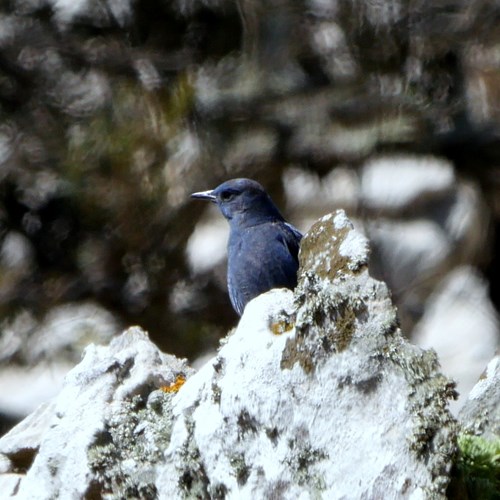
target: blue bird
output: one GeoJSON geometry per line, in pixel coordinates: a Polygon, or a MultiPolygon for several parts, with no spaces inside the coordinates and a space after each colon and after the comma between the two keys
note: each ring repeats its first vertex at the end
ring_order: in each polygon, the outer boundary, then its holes
{"type": "Polygon", "coordinates": [[[230,299],[234,309],[241,317],[247,303],[257,296],[273,288],[285,288],[294,289],[297,283],[298,253],[302,234],[293,226],[285,221],[270,197],[261,185],[253,180],[241,178],[230,180],[209,191],[193,193],[190,197],[210,201],[216,204],[230,225],[230,233],[228,243],[228,259],[227,282],[230,299]]]}

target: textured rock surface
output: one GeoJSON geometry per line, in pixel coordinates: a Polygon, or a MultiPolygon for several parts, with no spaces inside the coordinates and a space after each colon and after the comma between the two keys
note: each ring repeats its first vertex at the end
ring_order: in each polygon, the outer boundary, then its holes
{"type": "MultiPolygon", "coordinates": [[[[111,312],[124,324],[141,324],[163,350],[192,358],[213,347],[235,319],[225,291],[223,234],[203,221],[189,242],[189,268],[184,250],[202,209],[187,196],[236,176],[254,177],[265,185],[289,220],[306,230],[318,216],[341,207],[371,230],[373,276],[384,280],[392,291],[406,335],[421,318],[432,290],[455,265],[481,265],[499,309],[498,261],[486,269],[490,255],[497,260],[499,246],[485,237],[500,218],[500,136],[494,125],[500,123],[500,58],[499,3],[494,1],[318,0],[269,2],[216,0],[137,1],[121,0],[13,0],[0,3],[0,318],[14,319],[24,310],[37,319],[60,306],[88,299],[111,312]],[[291,172],[300,170],[290,197],[291,172]],[[375,276],[375,261],[382,272],[375,276]]],[[[40,376],[32,393],[17,376],[28,372],[30,364],[14,358],[19,370],[0,381],[5,393],[26,396],[24,403],[37,403],[57,385],[40,376]]],[[[0,434],[25,410],[12,401],[0,407],[0,434]]],[[[18,325],[14,338],[33,348],[37,343],[18,325]]],[[[0,326],[0,359],[6,347],[0,326]]]]}
{"type": "Polygon", "coordinates": [[[139,330],[130,330],[107,347],[88,347],[84,360],[68,376],[62,393],[37,416],[32,416],[0,441],[0,450],[10,462],[5,481],[12,481],[12,473],[23,471],[19,455],[35,456],[32,465],[27,459],[16,498],[90,496],[184,498],[444,498],[455,450],[455,422],[446,407],[454,386],[439,373],[436,356],[404,341],[386,285],[369,277],[367,241],[352,226],[342,211],[317,221],[301,244],[301,276],[295,295],[286,290],[274,290],[250,302],[235,332],[229,336],[215,357],[181,387],[188,370],[182,362],[159,353],[139,330]],[[164,391],[154,390],[163,385],[170,386],[164,391]]]}
{"type": "Polygon", "coordinates": [[[496,440],[500,439],[500,355],[496,355],[489,363],[483,375],[471,392],[459,415],[459,420],[464,430],[474,435],[481,435],[487,439],[496,440]]]}
{"type": "Polygon", "coordinates": [[[457,389],[460,395],[459,400],[451,402],[450,407],[455,412],[460,409],[499,346],[500,322],[495,309],[490,300],[487,283],[475,269],[468,266],[462,266],[451,272],[433,294],[429,297],[424,316],[415,329],[413,337],[414,342],[426,349],[431,348],[436,350],[444,373],[457,381],[457,389]]]}
{"type": "MultiPolygon", "coordinates": [[[[388,155],[375,159],[369,160],[362,169],[360,182],[361,188],[359,203],[364,209],[363,225],[372,245],[371,271],[374,276],[386,282],[394,295],[405,334],[411,337],[413,329],[432,302],[428,300],[433,290],[451,279],[451,275],[460,265],[476,266],[488,244],[487,222],[490,216],[480,194],[479,186],[473,182],[458,177],[451,163],[435,157],[420,157],[413,155],[388,155]]],[[[474,328],[481,329],[480,321],[474,328]]],[[[491,350],[488,359],[494,356],[491,350]]]]}
{"type": "MultiPolygon", "coordinates": [[[[105,451],[108,441],[119,438],[123,446],[127,429],[131,427],[137,432],[133,437],[142,454],[137,464],[129,462],[127,467],[139,469],[149,462],[153,453],[152,449],[156,436],[144,436],[134,423],[134,415],[139,416],[144,398],[157,388],[174,382],[179,375],[185,376],[190,372],[184,363],[172,356],[160,353],[140,328],[132,328],[105,347],[88,346],[83,361],[67,375],[62,392],[50,403],[41,407],[1,439],[0,453],[11,461],[10,472],[26,472],[26,476],[19,476],[20,482],[12,488],[18,498],[81,498],[93,492],[106,490],[106,483],[100,484],[99,468],[92,459],[92,451],[96,446],[105,451]],[[113,434],[117,427],[123,434],[113,434]]],[[[121,455],[109,458],[107,465],[111,470],[111,461],[121,459],[125,468],[126,457],[121,455]]],[[[147,417],[143,418],[141,424],[147,426],[147,417]]],[[[141,470],[136,470],[137,476],[141,476],[141,470]]]]}
{"type": "Polygon", "coordinates": [[[21,419],[36,409],[40,404],[49,400],[60,392],[64,376],[81,358],[84,347],[90,343],[103,344],[108,343],[120,330],[119,324],[109,311],[95,303],[89,302],[71,303],[54,307],[40,320],[25,310],[21,311],[12,321],[3,320],[0,326],[0,386],[7,389],[0,391],[0,413],[5,416],[21,419]]]}

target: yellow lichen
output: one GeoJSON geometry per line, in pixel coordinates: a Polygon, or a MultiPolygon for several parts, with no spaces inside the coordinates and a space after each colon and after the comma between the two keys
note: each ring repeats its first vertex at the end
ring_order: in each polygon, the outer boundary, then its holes
{"type": "Polygon", "coordinates": [[[270,327],[271,332],[275,335],[280,335],[284,333],[290,332],[294,327],[294,323],[286,319],[282,319],[282,320],[271,322],[269,327],[270,327]]]}
{"type": "Polygon", "coordinates": [[[161,390],[167,393],[177,393],[184,384],[186,381],[186,377],[181,374],[176,377],[176,378],[174,382],[173,382],[169,385],[160,387],[161,390]]]}

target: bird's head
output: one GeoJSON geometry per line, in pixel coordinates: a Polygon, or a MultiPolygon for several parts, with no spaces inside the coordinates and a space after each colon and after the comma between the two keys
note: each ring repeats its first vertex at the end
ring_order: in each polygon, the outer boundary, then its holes
{"type": "Polygon", "coordinates": [[[283,218],[267,193],[259,183],[250,179],[241,178],[227,181],[212,190],[194,193],[190,196],[193,198],[207,200],[211,201],[217,204],[224,217],[231,223],[236,221],[241,225],[252,225],[271,220],[283,220],[283,218]]]}

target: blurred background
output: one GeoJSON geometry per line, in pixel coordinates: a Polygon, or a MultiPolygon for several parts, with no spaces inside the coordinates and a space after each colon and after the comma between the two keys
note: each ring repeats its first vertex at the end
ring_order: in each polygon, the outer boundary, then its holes
{"type": "Polygon", "coordinates": [[[262,182],[289,220],[304,232],[317,217],[342,207],[372,242],[371,272],[390,286],[405,335],[418,344],[437,349],[445,372],[459,381],[459,391],[466,395],[498,347],[500,180],[500,5],[492,0],[273,0],[1,0],[0,5],[0,434],[59,390],[64,374],[80,359],[83,348],[91,342],[104,343],[128,325],[140,324],[162,350],[193,360],[217,347],[219,338],[238,322],[225,289],[225,252],[227,225],[214,208],[189,199],[190,192],[209,189],[230,178],[250,177],[262,182]]]}

